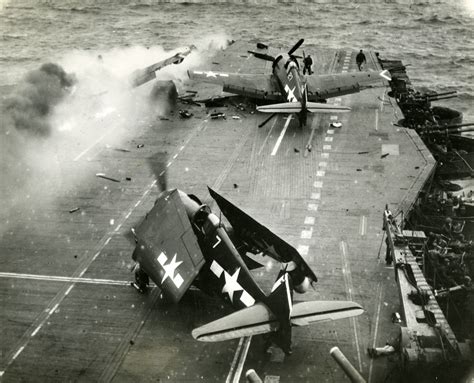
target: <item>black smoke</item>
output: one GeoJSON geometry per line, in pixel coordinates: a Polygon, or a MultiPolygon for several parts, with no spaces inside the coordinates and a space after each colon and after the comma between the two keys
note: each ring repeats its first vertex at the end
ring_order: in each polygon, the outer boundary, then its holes
{"type": "Polygon", "coordinates": [[[34,191],[34,185],[41,181],[46,181],[38,169],[42,170],[50,164],[41,163],[41,154],[47,145],[52,132],[52,128],[49,119],[53,109],[71,90],[75,82],[74,77],[66,73],[63,68],[56,64],[48,63],[42,65],[39,69],[29,72],[25,76],[3,100],[0,106],[0,151],[1,155],[0,168],[2,179],[0,183],[0,199],[2,207],[0,211],[0,218],[4,223],[5,216],[13,207],[30,198],[34,191]]]}
{"type": "Polygon", "coordinates": [[[52,63],[48,63],[42,65],[38,70],[34,70],[28,73],[25,78],[16,88],[11,95],[6,98],[3,109],[3,117],[5,125],[3,131],[10,131],[13,129],[33,135],[45,136],[49,135],[51,131],[51,127],[48,121],[48,116],[52,108],[69,92],[75,81],[73,76],[66,73],[59,65],[52,63]]]}

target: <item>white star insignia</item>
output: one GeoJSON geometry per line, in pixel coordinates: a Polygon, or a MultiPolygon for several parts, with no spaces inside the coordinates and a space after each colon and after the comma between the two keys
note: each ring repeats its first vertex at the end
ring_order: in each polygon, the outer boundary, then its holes
{"type": "Polygon", "coordinates": [[[175,271],[180,264],[184,262],[181,261],[177,262],[176,261],[177,254],[175,254],[173,258],[170,262],[170,263],[166,265],[164,263],[162,266],[165,271],[165,274],[161,282],[163,284],[164,281],[169,277],[173,280],[175,279],[174,275],[175,271]]]}
{"type": "Polygon", "coordinates": [[[240,270],[240,267],[236,269],[236,270],[232,276],[226,272],[225,271],[224,277],[225,275],[225,284],[222,290],[222,293],[226,293],[228,294],[231,301],[232,303],[233,301],[233,295],[235,291],[244,290],[241,286],[237,281],[240,270]]]}

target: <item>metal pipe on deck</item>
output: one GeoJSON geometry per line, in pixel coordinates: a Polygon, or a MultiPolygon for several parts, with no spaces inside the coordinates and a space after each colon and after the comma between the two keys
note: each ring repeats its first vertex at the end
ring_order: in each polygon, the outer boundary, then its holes
{"type": "Polygon", "coordinates": [[[351,382],[356,383],[366,383],[366,381],[359,372],[348,360],[338,347],[334,347],[330,350],[330,354],[343,370],[348,378],[349,378],[351,382]]]}

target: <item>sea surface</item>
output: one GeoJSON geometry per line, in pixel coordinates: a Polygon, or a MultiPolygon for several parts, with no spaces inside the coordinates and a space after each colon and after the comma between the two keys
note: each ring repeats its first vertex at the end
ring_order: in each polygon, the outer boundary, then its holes
{"type": "Polygon", "coordinates": [[[74,71],[73,55],[101,55],[105,58],[113,52],[120,61],[133,60],[133,49],[159,47],[168,50],[181,46],[201,43],[205,40],[243,39],[250,42],[263,41],[282,47],[293,45],[300,37],[305,39],[305,51],[310,52],[312,46],[353,49],[371,49],[380,52],[381,58],[400,59],[408,65],[409,76],[416,87],[425,87],[438,91],[457,90],[458,98],[441,103],[462,111],[466,120],[474,121],[474,0],[455,0],[442,2],[405,0],[398,4],[390,2],[336,1],[320,3],[307,2],[249,1],[188,2],[132,1],[110,1],[20,0],[10,1],[0,0],[0,90],[19,82],[25,73],[38,67],[44,62],[60,62],[67,72],[74,71]]]}

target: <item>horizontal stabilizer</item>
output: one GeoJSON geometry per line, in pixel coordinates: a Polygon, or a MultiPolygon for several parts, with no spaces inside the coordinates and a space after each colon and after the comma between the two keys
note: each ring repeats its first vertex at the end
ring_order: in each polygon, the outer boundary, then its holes
{"type": "MultiPolygon", "coordinates": [[[[302,108],[302,104],[299,102],[287,102],[289,103],[272,104],[270,105],[258,106],[257,109],[259,112],[270,113],[297,113],[301,112],[302,108]]],[[[312,102],[308,102],[306,105],[307,110],[314,113],[332,113],[347,112],[351,110],[349,107],[339,106],[329,104],[312,102]]]]}
{"type": "MultiPolygon", "coordinates": [[[[211,342],[221,341],[271,332],[276,331],[279,327],[279,322],[267,306],[262,303],[258,303],[253,306],[246,308],[192,330],[192,334],[195,339],[200,341],[211,342]]],[[[291,313],[291,321],[293,326],[303,326],[316,322],[341,319],[359,315],[363,313],[362,307],[355,302],[345,301],[309,301],[294,304],[291,313]]]]}
{"type": "Polygon", "coordinates": [[[276,331],[279,326],[278,322],[268,307],[262,303],[258,303],[250,307],[238,311],[197,328],[192,331],[192,335],[196,340],[208,342],[214,342],[267,333],[272,331],[276,331]]]}
{"type": "Polygon", "coordinates": [[[331,320],[336,320],[360,315],[364,311],[360,305],[354,302],[348,301],[308,301],[306,302],[301,302],[293,304],[292,316],[291,314],[292,325],[297,326],[304,326],[315,322],[319,322],[331,320]]]}
{"type": "Polygon", "coordinates": [[[348,112],[352,109],[350,107],[338,106],[324,103],[308,102],[307,101],[306,107],[308,111],[315,113],[335,113],[348,112]]]}

